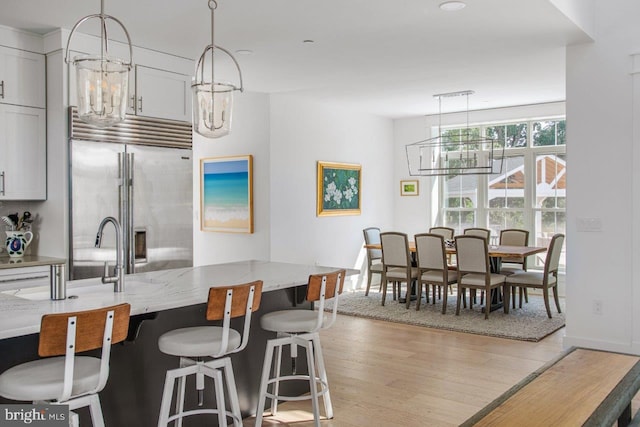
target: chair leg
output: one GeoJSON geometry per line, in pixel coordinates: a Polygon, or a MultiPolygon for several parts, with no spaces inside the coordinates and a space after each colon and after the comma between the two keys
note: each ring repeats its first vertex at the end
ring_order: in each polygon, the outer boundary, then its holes
{"type": "MultiPolygon", "coordinates": [[[[503,287],[503,294],[504,294],[503,298],[504,302],[503,305],[504,313],[507,314],[509,313],[509,303],[510,295],[509,295],[512,289],[512,287],[508,285],[504,284],[503,287]]],[[[496,293],[498,291],[497,287],[496,289],[496,293]]],[[[489,305],[490,307],[490,303],[489,301],[489,305]]]]}
{"type": "Polygon", "coordinates": [[[368,276],[367,284],[365,292],[365,296],[368,296],[371,284],[372,278],[372,274],[371,270],[368,269],[367,272],[367,278],[368,276]]]}
{"type": "Polygon", "coordinates": [[[450,291],[451,289],[452,288],[445,283],[444,285],[442,307],[442,314],[446,314],[447,303],[447,299],[448,294],[447,289],[448,287],[450,291]]]}
{"type": "Polygon", "coordinates": [[[558,292],[557,285],[557,283],[553,288],[554,299],[558,313],[562,313],[560,308],[558,292]]]}
{"type": "Polygon", "coordinates": [[[525,301],[526,303],[530,302],[528,300],[528,295],[527,288],[524,288],[524,295],[525,301]]]}
{"type": "MultiPolygon", "coordinates": [[[[461,288],[460,284],[459,286],[458,284],[457,295],[456,313],[456,317],[460,312],[461,300],[466,298],[466,296],[463,296],[464,288],[461,288]]],[[[466,309],[466,305],[465,303],[465,307],[466,309]]]]}
{"type": "MultiPolygon", "coordinates": [[[[419,311],[420,309],[422,294],[423,283],[419,282],[418,281],[417,290],[417,296],[416,311],[419,311]]],[[[428,284],[424,284],[426,288],[425,292],[428,297],[428,284]]]]}
{"type": "Polygon", "coordinates": [[[160,412],[158,422],[158,427],[167,427],[168,421],[170,410],[170,406],[172,398],[175,379],[175,377],[171,371],[167,371],[165,377],[164,389],[162,398],[161,403],[160,412]]]}
{"type": "Polygon", "coordinates": [[[552,315],[550,310],[549,297],[549,292],[548,287],[544,287],[543,290],[543,296],[546,310],[549,318],[552,318],[552,315]]]}
{"type": "MultiPolygon", "coordinates": [[[[385,278],[383,276],[382,289],[382,296],[381,305],[383,306],[385,305],[387,289],[387,282],[385,278]]],[[[394,288],[394,300],[395,298],[395,286],[394,288]]]]}
{"type": "MultiPolygon", "coordinates": [[[[186,383],[186,378],[182,376],[177,378],[178,395],[177,395],[175,408],[176,414],[184,412],[185,389],[186,383]]],[[[174,427],[182,427],[182,418],[178,418],[175,422],[174,427]]],[[[180,367],[186,367],[188,364],[184,358],[180,358],[180,367]]]]}
{"type": "Polygon", "coordinates": [[[411,281],[409,280],[407,281],[406,300],[406,309],[408,309],[410,308],[411,296],[411,281]]]}
{"type": "MultiPolygon", "coordinates": [[[[489,318],[490,309],[491,305],[491,301],[490,294],[489,296],[490,291],[488,291],[487,296],[484,300],[485,316],[485,320],[488,320],[489,318]]],[[[483,295],[482,292],[481,295],[483,295]]],[[[508,306],[508,301],[507,304],[508,306]]]]}

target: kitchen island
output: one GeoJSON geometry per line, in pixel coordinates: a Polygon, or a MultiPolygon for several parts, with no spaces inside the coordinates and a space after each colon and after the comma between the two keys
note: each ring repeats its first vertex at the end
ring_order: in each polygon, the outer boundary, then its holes
{"type": "MultiPolygon", "coordinates": [[[[150,272],[125,276],[125,292],[113,293],[113,285],[101,284],[100,279],[90,279],[68,282],[67,299],[54,302],[48,299],[48,289],[27,289],[0,293],[0,372],[18,363],[37,358],[37,343],[41,316],[48,313],[78,311],[126,302],[131,304],[131,323],[128,341],[112,347],[110,377],[106,387],[100,395],[106,426],[156,426],[166,369],[177,368],[178,359],[164,354],[158,350],[157,339],[166,331],[177,328],[207,324],[205,312],[208,289],[213,286],[221,286],[264,280],[261,308],[253,315],[249,344],[245,350],[232,356],[242,413],[247,416],[255,412],[260,376],[266,341],[274,335],[261,330],[259,320],[262,315],[272,311],[294,306],[310,307],[304,301],[304,287],[307,283],[309,275],[333,271],[337,268],[262,261],[243,261],[215,265],[150,272]]],[[[215,419],[204,417],[193,417],[184,425],[215,425],[215,419]]],[[[189,381],[187,385],[188,405],[193,404],[197,398],[194,388],[189,381]]],[[[205,404],[212,405],[213,395],[208,392],[205,404]]],[[[241,328],[240,318],[231,327],[241,328]]],[[[357,274],[358,270],[348,270],[347,274],[357,274]]]]}

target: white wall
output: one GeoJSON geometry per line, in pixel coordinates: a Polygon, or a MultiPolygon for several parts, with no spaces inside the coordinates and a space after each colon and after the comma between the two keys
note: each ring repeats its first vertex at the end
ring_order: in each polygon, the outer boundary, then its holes
{"type": "Polygon", "coordinates": [[[334,105],[328,105],[303,99],[290,95],[271,95],[271,256],[271,260],[359,268],[365,264],[362,229],[371,226],[389,229],[393,227],[393,206],[394,194],[398,191],[391,161],[393,154],[393,124],[391,120],[349,111],[334,105]],[[329,161],[361,164],[362,168],[362,203],[361,216],[316,216],[316,189],[317,161],[329,161]]]}
{"type": "Polygon", "coordinates": [[[637,18],[640,14],[640,3],[621,0],[596,0],[594,43],[569,47],[567,51],[567,155],[572,165],[568,171],[567,210],[567,322],[565,346],[576,345],[619,351],[640,353],[639,333],[640,323],[638,314],[640,310],[637,260],[640,253],[637,239],[640,195],[638,191],[637,153],[639,141],[633,130],[639,119],[633,109],[633,86],[631,54],[640,52],[640,28],[637,24],[637,18]],[[599,218],[602,223],[602,232],[579,232],[575,222],[580,218],[599,218]],[[602,315],[595,315],[593,309],[595,300],[602,302],[602,315]]]}
{"type": "Polygon", "coordinates": [[[221,138],[208,139],[194,133],[193,141],[194,175],[193,187],[194,191],[194,266],[250,259],[269,260],[270,220],[270,143],[269,139],[270,127],[269,96],[261,93],[235,93],[234,99],[233,126],[230,134],[221,138]],[[200,230],[200,159],[209,157],[243,155],[253,155],[253,198],[254,234],[237,233],[205,232],[200,230]]]}

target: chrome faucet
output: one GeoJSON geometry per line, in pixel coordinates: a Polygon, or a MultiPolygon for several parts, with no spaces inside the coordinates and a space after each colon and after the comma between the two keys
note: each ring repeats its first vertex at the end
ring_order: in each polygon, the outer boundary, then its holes
{"type": "Polygon", "coordinates": [[[122,243],[122,234],[121,227],[117,219],[110,216],[104,218],[100,223],[94,247],[99,248],[101,245],[102,236],[104,227],[109,222],[114,225],[116,233],[116,263],[113,276],[109,276],[108,266],[108,262],[105,262],[104,272],[102,279],[102,283],[114,283],[114,292],[124,292],[124,249],[122,243]]]}

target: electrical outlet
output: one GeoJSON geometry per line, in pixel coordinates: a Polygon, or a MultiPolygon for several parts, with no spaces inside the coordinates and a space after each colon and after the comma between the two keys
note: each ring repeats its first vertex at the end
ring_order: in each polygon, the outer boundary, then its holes
{"type": "Polygon", "coordinates": [[[602,315],[603,313],[603,304],[601,300],[594,300],[593,303],[593,314],[598,315],[602,315]]]}

